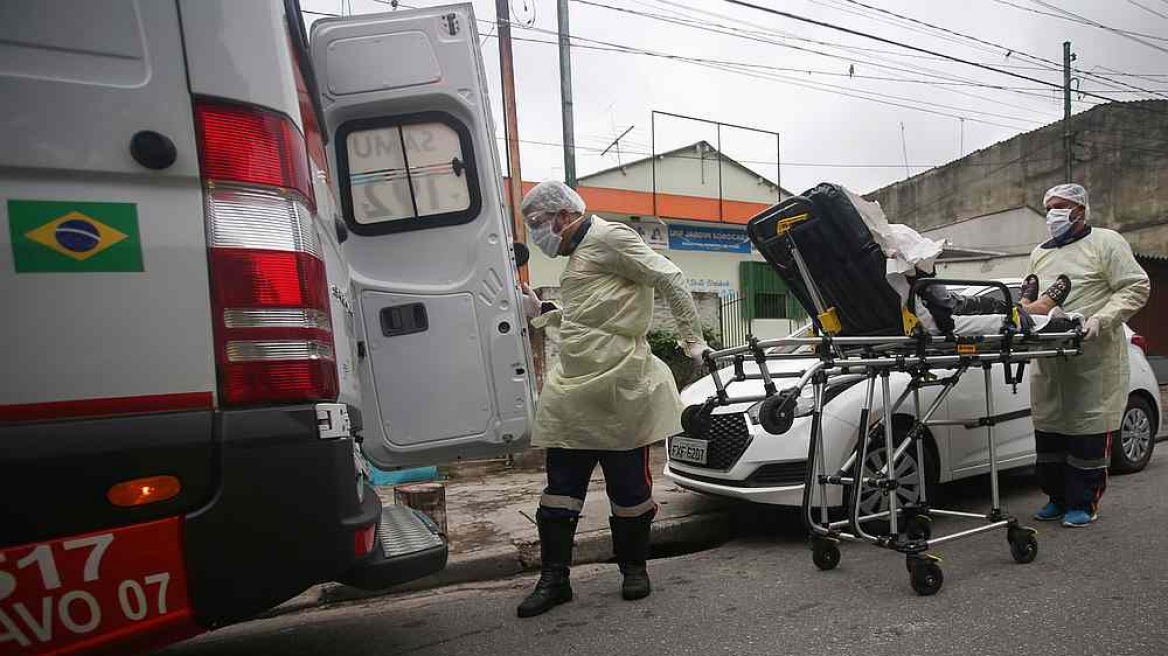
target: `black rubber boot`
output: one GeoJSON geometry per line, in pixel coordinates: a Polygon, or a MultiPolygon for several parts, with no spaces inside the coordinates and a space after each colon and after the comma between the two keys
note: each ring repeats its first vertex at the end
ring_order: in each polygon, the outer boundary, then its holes
{"type": "Polygon", "coordinates": [[[534,589],[518,606],[517,613],[520,618],[533,617],[544,613],[558,605],[571,601],[573,597],[569,574],[573,547],[573,540],[579,518],[549,517],[541,509],[537,514],[537,522],[541,545],[541,576],[534,589]]]}
{"type": "Polygon", "coordinates": [[[651,525],[656,509],[637,517],[610,517],[610,523],[614,552],[623,577],[622,596],[625,600],[637,600],[649,596],[651,592],[651,585],[646,566],[649,554],[651,525]]]}

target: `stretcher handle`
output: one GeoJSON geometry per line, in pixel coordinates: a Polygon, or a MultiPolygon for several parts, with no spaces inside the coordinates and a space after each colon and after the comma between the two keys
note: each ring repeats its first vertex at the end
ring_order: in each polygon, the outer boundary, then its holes
{"type": "Polygon", "coordinates": [[[915,303],[918,293],[931,286],[940,285],[948,285],[972,287],[993,287],[1002,290],[1005,302],[1012,305],[1014,301],[1009,289],[1004,283],[997,281],[962,279],[925,278],[916,280],[913,284],[908,301],[909,311],[915,313],[915,303]]]}

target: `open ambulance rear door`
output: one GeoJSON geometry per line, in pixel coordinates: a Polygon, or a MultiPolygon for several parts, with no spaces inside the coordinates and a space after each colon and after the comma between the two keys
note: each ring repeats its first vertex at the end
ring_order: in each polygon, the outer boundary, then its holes
{"type": "Polygon", "coordinates": [[[329,141],[329,161],[335,175],[344,222],[350,234],[343,247],[351,269],[357,319],[359,369],[363,386],[362,417],[365,455],[381,469],[495,456],[527,446],[532,417],[533,391],[530,350],[512,250],[512,239],[473,9],[462,5],[320,20],[312,28],[311,49],[329,141]]]}

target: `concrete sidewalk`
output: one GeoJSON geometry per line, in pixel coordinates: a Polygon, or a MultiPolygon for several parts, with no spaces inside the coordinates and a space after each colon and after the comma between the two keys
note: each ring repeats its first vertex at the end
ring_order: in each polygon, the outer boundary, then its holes
{"type": "MultiPolygon", "coordinates": [[[[500,462],[468,463],[447,468],[446,500],[450,553],[446,569],[435,574],[385,591],[372,593],[335,583],[319,585],[266,614],[271,616],[331,603],[367,598],[392,593],[500,578],[539,568],[539,542],[534,517],[546,479],[537,453],[521,459],[517,467],[508,467],[500,462]]],[[[665,460],[664,448],[660,445],[651,448],[651,468],[654,478],[654,497],[661,508],[653,525],[653,551],[671,553],[718,544],[730,538],[731,520],[728,501],[699,495],[678,488],[662,476],[665,460]]],[[[577,531],[574,558],[576,564],[603,562],[611,559],[610,511],[600,467],[596,467],[577,531]]],[[[393,505],[393,488],[376,488],[384,504],[393,505]]]]}

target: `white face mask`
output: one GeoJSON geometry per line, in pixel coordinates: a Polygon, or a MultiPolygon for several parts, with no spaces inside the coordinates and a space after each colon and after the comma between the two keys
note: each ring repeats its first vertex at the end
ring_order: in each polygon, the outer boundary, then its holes
{"type": "MultiPolygon", "coordinates": [[[[560,255],[560,251],[562,240],[562,231],[556,232],[553,227],[557,218],[553,218],[533,226],[529,225],[529,235],[537,247],[549,257],[555,258],[560,255]]],[[[583,214],[562,229],[565,230],[583,220],[583,214]]]]}
{"type": "Polygon", "coordinates": [[[562,236],[553,231],[554,219],[529,227],[529,234],[534,244],[546,255],[553,258],[558,256],[560,247],[562,240],[562,236]]]}
{"type": "Polygon", "coordinates": [[[1058,239],[1066,234],[1070,229],[1073,223],[1071,219],[1072,209],[1049,209],[1046,216],[1046,221],[1049,233],[1052,239],[1058,239]]]}

